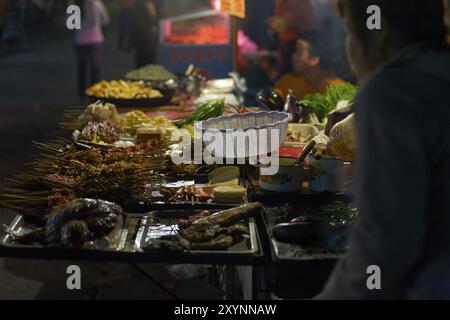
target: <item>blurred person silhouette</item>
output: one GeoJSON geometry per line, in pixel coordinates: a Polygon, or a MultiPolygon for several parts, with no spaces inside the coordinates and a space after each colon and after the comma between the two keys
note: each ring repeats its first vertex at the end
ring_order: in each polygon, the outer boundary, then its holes
{"type": "MultiPolygon", "coordinates": [[[[3,35],[3,31],[5,27],[7,14],[9,12],[10,8],[10,1],[8,0],[0,0],[0,46],[2,45],[3,35]]],[[[1,46],[0,48],[1,50],[1,46]]]]}
{"type": "Polygon", "coordinates": [[[306,34],[314,29],[314,12],[310,0],[276,0],[275,7],[275,15],[269,19],[268,23],[270,28],[274,31],[277,36],[278,42],[279,59],[278,60],[278,72],[280,75],[292,72],[293,68],[291,57],[296,49],[296,42],[300,34],[306,34]]]}
{"type": "Polygon", "coordinates": [[[347,43],[348,55],[352,68],[360,83],[360,90],[354,107],[356,120],[357,148],[355,179],[355,200],[360,213],[350,237],[348,254],[338,262],[323,291],[317,298],[328,299],[450,299],[450,129],[450,49],[446,42],[447,32],[444,22],[443,0],[335,0],[348,30],[347,43]],[[369,30],[366,25],[367,9],[371,5],[378,5],[382,13],[382,30],[369,30]],[[376,266],[380,272],[378,276],[372,271],[368,271],[369,266],[376,266]],[[368,284],[374,284],[378,277],[380,286],[370,289],[368,284]]]}
{"type": "Polygon", "coordinates": [[[342,80],[334,76],[330,76],[321,66],[319,57],[311,55],[311,46],[309,42],[303,39],[298,39],[295,53],[292,56],[292,63],[294,71],[291,73],[283,75],[276,83],[275,86],[285,98],[289,90],[293,90],[299,100],[303,99],[305,95],[313,93],[324,93],[328,84],[338,84],[343,82],[342,80]]]}
{"type": "Polygon", "coordinates": [[[159,35],[159,17],[158,6],[154,0],[121,0],[122,11],[121,28],[119,38],[119,48],[128,51],[134,50],[135,58],[135,67],[138,68],[150,64],[155,63],[157,59],[159,35]]]}
{"type": "Polygon", "coordinates": [[[102,28],[109,24],[110,20],[109,15],[102,0],[78,0],[74,3],[81,8],[81,29],[75,31],[75,46],[78,68],[78,93],[83,102],[85,96],[84,91],[91,85],[100,80],[100,75],[102,52],[104,37],[102,28]]]}

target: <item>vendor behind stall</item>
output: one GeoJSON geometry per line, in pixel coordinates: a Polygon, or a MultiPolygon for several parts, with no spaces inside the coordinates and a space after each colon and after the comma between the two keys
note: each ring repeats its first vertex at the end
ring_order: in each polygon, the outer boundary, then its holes
{"type": "Polygon", "coordinates": [[[400,298],[427,299],[450,299],[450,104],[450,50],[445,44],[446,33],[442,0],[338,0],[338,6],[349,31],[347,42],[349,58],[355,73],[360,80],[361,88],[355,107],[358,145],[357,149],[356,200],[360,215],[350,240],[348,254],[337,265],[319,298],[325,299],[400,298]],[[382,29],[371,31],[366,27],[367,9],[371,5],[379,5],[382,15],[382,29]]]}
{"type": "Polygon", "coordinates": [[[342,83],[343,81],[333,76],[329,76],[325,70],[321,66],[319,57],[312,56],[310,43],[300,38],[297,42],[296,50],[292,58],[294,72],[282,76],[277,82],[275,86],[282,94],[285,97],[290,89],[294,91],[297,98],[301,100],[305,95],[313,93],[324,93],[326,89],[327,85],[342,83]]]}

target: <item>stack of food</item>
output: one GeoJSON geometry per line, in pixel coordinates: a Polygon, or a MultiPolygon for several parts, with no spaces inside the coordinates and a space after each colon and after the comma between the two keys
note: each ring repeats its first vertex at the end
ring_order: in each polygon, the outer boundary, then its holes
{"type": "Polygon", "coordinates": [[[113,104],[107,103],[97,102],[88,106],[84,112],[78,118],[76,122],[82,132],[76,130],[73,135],[77,141],[103,145],[130,146],[132,142],[139,144],[145,144],[152,140],[160,141],[167,137],[171,130],[176,128],[174,124],[166,118],[162,116],[152,118],[147,116],[143,111],[135,110],[128,112],[121,118],[113,104]]]}
{"type": "Polygon", "coordinates": [[[126,113],[123,117],[121,121],[121,129],[131,134],[135,134],[138,128],[144,125],[152,125],[159,128],[164,129],[174,129],[175,125],[170,121],[166,118],[162,116],[152,118],[147,116],[145,113],[139,110],[134,110],[126,113]]]}
{"type": "MultiPolygon", "coordinates": [[[[73,124],[78,124],[73,140],[59,139],[45,143],[35,143],[41,150],[41,156],[30,164],[31,171],[15,176],[8,188],[3,189],[0,193],[0,206],[14,209],[26,214],[41,216],[47,213],[55,206],[80,198],[102,199],[116,203],[126,208],[133,203],[141,203],[145,206],[159,202],[157,191],[164,195],[164,201],[168,203],[182,199],[200,199],[207,201],[213,196],[213,190],[192,189],[188,188],[167,192],[163,187],[168,177],[172,178],[182,174],[196,174],[201,169],[207,167],[200,164],[189,164],[177,165],[172,162],[170,154],[169,141],[171,130],[176,129],[175,125],[164,117],[149,117],[141,111],[135,110],[120,116],[114,105],[98,102],[88,106],[80,116],[77,115],[73,124]]],[[[188,121],[205,119],[223,113],[224,102],[220,100],[206,104],[188,121]]],[[[222,196],[220,192],[215,195],[218,200],[228,200],[228,196],[222,196]]]]}
{"type": "Polygon", "coordinates": [[[41,216],[49,211],[55,205],[78,198],[90,198],[107,200],[123,205],[129,203],[141,201],[152,202],[153,198],[149,188],[155,184],[161,184],[164,175],[170,173],[173,165],[170,158],[164,155],[164,150],[160,145],[146,146],[145,152],[139,147],[103,149],[97,148],[86,149],[75,144],[65,146],[66,150],[61,150],[61,145],[42,144],[38,145],[44,152],[41,158],[36,159],[31,165],[31,171],[16,176],[10,186],[0,192],[0,205],[9,208],[33,215],[41,216]]]}
{"type": "MultiPolygon", "coordinates": [[[[114,203],[100,200],[86,199],[76,199],[58,207],[52,211],[47,220],[45,226],[20,235],[11,234],[15,242],[23,244],[38,244],[46,246],[58,246],[69,247],[75,249],[80,249],[87,243],[95,241],[111,234],[115,229],[120,227],[122,208],[114,203]]],[[[109,247],[114,243],[108,243],[109,247]]]]}
{"type": "Polygon", "coordinates": [[[214,202],[218,203],[233,204],[242,203],[247,196],[247,189],[243,187],[239,186],[221,186],[214,188],[213,196],[212,197],[214,202]]]}
{"type": "Polygon", "coordinates": [[[99,98],[126,99],[149,99],[160,98],[163,96],[161,92],[152,88],[145,86],[144,82],[136,81],[113,80],[111,81],[102,81],[95,84],[86,90],[86,94],[89,96],[99,98]]]}
{"type": "Polygon", "coordinates": [[[160,65],[154,65],[150,64],[138,69],[131,71],[126,74],[126,78],[132,80],[156,81],[165,81],[178,78],[177,76],[166,69],[160,65]]]}
{"type": "Polygon", "coordinates": [[[100,122],[90,122],[82,129],[81,133],[78,138],[81,140],[87,141],[96,144],[103,144],[105,143],[110,144],[114,143],[119,140],[119,133],[115,126],[109,122],[105,121],[100,122]]]}
{"type": "Polygon", "coordinates": [[[104,103],[97,101],[96,103],[90,104],[82,114],[78,118],[79,126],[83,126],[91,122],[101,122],[106,121],[110,123],[115,126],[120,126],[120,117],[118,113],[115,105],[108,103],[104,103]]]}

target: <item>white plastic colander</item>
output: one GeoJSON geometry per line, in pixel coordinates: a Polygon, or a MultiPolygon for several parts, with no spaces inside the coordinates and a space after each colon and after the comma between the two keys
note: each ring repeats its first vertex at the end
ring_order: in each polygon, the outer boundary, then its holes
{"type": "Polygon", "coordinates": [[[286,138],[288,130],[288,124],[292,117],[290,114],[276,111],[270,112],[253,112],[242,114],[236,114],[219,117],[196,123],[196,129],[203,134],[203,141],[209,141],[214,148],[216,157],[225,158],[244,158],[261,156],[279,149],[282,145],[286,138]],[[229,138],[228,142],[232,141],[232,145],[225,143],[229,138]],[[211,136],[216,137],[211,140],[211,136]],[[272,142],[272,135],[274,140],[272,142]]]}

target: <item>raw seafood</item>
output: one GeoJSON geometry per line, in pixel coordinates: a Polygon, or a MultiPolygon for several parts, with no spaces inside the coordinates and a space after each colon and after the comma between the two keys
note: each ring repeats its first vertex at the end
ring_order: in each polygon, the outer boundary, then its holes
{"type": "Polygon", "coordinates": [[[211,215],[209,211],[204,211],[192,216],[190,216],[186,219],[182,219],[178,222],[178,226],[181,228],[186,228],[190,226],[193,222],[201,218],[203,218],[211,215]]]}
{"type": "Polygon", "coordinates": [[[207,241],[214,238],[218,233],[218,231],[222,228],[218,225],[205,225],[207,226],[197,227],[193,226],[189,227],[181,232],[182,237],[192,243],[195,243],[207,241]]]}
{"type": "Polygon", "coordinates": [[[229,226],[236,222],[253,214],[259,212],[263,210],[262,204],[258,202],[253,202],[255,203],[250,203],[237,207],[225,210],[210,216],[198,220],[194,222],[192,226],[198,227],[208,225],[219,225],[223,227],[229,226]]]}
{"type": "Polygon", "coordinates": [[[235,242],[233,237],[229,235],[223,234],[222,234],[217,237],[207,242],[199,243],[191,243],[191,249],[194,250],[223,250],[227,249],[232,246],[235,242]]]}
{"type": "Polygon", "coordinates": [[[162,237],[158,239],[152,239],[146,242],[142,248],[144,252],[160,253],[165,252],[179,252],[177,253],[188,251],[190,248],[189,242],[181,237],[177,236],[172,236],[168,237],[162,237]]]}
{"type": "Polygon", "coordinates": [[[232,226],[223,228],[217,225],[198,227],[192,226],[185,229],[181,232],[182,237],[192,243],[199,243],[208,241],[220,235],[226,235],[231,236],[236,243],[241,240],[243,235],[249,232],[248,228],[242,224],[237,224],[232,226]]]}
{"type": "Polygon", "coordinates": [[[117,226],[122,209],[121,207],[113,203],[101,200],[87,199],[77,199],[58,208],[49,216],[45,226],[22,236],[15,237],[15,241],[22,243],[31,243],[36,242],[44,244],[59,244],[79,248],[87,241],[97,239],[107,235],[117,226]]]}

